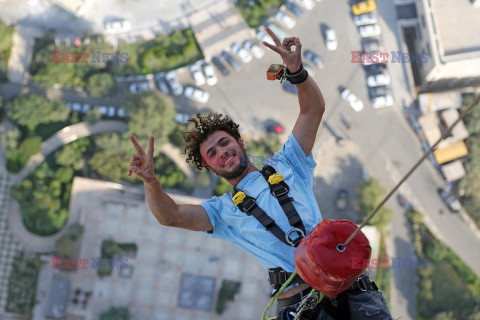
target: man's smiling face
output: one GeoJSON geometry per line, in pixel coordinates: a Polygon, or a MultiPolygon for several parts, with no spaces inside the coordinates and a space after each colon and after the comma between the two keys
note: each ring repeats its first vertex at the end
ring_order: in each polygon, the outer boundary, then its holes
{"type": "Polygon", "coordinates": [[[246,149],[242,141],[237,142],[233,137],[226,132],[220,130],[212,133],[208,137],[200,146],[200,151],[202,158],[203,166],[207,167],[215,174],[229,180],[237,178],[245,171],[248,166],[248,160],[246,154],[246,149]]]}

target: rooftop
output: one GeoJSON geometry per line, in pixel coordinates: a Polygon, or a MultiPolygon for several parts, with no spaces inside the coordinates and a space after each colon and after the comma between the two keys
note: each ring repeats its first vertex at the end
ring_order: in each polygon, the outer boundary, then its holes
{"type": "Polygon", "coordinates": [[[468,53],[476,51],[480,51],[480,33],[477,31],[480,30],[480,8],[475,8],[469,0],[428,0],[432,5],[436,22],[436,26],[440,41],[444,51],[445,56],[464,53],[468,53]]]}

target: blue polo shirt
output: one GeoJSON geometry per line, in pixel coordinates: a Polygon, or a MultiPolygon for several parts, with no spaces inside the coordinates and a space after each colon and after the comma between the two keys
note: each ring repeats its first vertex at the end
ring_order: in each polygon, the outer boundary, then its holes
{"type": "MultiPolygon", "coordinates": [[[[237,208],[232,201],[233,193],[227,193],[200,203],[205,209],[214,228],[212,232],[205,232],[215,237],[230,241],[257,258],[265,269],[281,267],[288,272],[293,272],[295,268],[294,263],[295,249],[280,241],[252,216],[248,216],[237,208]]],[[[281,149],[265,162],[275,168],[284,178],[290,189],[289,196],[294,198],[293,204],[303,222],[308,234],[322,219],[320,211],[312,189],[313,177],[313,170],[316,164],[311,153],[307,158],[300,145],[292,133],[281,149]]],[[[241,190],[246,194],[256,199],[257,203],[276,223],[284,232],[288,232],[291,228],[287,218],[277,199],[271,195],[268,183],[259,171],[253,171],[246,176],[237,184],[237,189],[241,190]]]]}

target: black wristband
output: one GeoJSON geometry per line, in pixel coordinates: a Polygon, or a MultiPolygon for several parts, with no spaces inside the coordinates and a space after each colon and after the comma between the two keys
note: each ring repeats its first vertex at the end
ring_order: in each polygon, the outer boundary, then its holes
{"type": "Polygon", "coordinates": [[[288,68],[286,68],[286,80],[287,80],[292,84],[299,84],[305,82],[308,77],[308,73],[304,68],[302,63],[300,70],[293,74],[292,74],[288,68]]]}

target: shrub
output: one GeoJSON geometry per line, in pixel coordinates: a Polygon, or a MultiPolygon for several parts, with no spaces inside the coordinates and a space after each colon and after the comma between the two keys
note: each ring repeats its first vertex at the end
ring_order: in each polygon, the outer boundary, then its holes
{"type": "Polygon", "coordinates": [[[32,258],[18,258],[13,261],[11,274],[8,283],[8,294],[6,307],[6,311],[18,313],[26,315],[31,315],[33,309],[36,290],[37,279],[42,263],[40,259],[32,258]]]}
{"type": "Polygon", "coordinates": [[[94,97],[99,97],[108,96],[114,93],[115,88],[116,90],[116,85],[112,75],[108,73],[95,73],[89,77],[87,87],[88,92],[94,97]]]}

